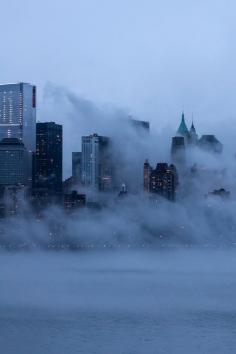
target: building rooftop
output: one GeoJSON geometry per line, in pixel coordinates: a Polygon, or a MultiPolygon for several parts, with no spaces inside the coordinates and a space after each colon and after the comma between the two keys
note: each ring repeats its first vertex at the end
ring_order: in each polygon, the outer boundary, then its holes
{"type": "Polygon", "coordinates": [[[180,125],[177,131],[177,135],[178,134],[185,137],[189,137],[189,131],[186,125],[185,120],[184,113],[182,113],[182,117],[180,125]]]}

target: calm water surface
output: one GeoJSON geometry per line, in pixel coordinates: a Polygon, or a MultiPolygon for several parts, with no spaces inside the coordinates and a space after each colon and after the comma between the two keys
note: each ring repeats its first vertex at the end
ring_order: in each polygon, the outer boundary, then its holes
{"type": "Polygon", "coordinates": [[[173,251],[133,251],[77,253],[0,253],[0,354],[69,354],[76,353],[121,354],[190,353],[234,353],[236,349],[236,252],[227,250],[177,250],[173,251]]]}

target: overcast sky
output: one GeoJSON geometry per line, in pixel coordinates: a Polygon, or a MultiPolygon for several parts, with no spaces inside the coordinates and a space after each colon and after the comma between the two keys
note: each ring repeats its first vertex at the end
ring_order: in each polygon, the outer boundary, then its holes
{"type": "MultiPolygon", "coordinates": [[[[235,119],[236,113],[235,95],[236,91],[236,2],[224,0],[187,0],[49,0],[34,1],[26,0],[1,1],[1,16],[0,27],[1,39],[0,62],[0,82],[26,81],[37,84],[41,103],[45,84],[50,83],[68,88],[72,92],[90,100],[110,104],[124,108],[141,119],[148,119],[156,127],[165,125],[170,122],[176,125],[183,108],[190,123],[192,111],[196,124],[201,131],[208,128],[214,131],[216,122],[227,124],[235,119]]],[[[56,117],[43,117],[44,120],[56,120],[56,117]]]]}

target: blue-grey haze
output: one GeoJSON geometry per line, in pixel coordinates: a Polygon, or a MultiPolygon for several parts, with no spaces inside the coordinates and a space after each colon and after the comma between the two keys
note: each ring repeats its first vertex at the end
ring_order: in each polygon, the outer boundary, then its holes
{"type": "Polygon", "coordinates": [[[0,345],[3,354],[111,354],[181,354],[185,353],[230,354],[234,352],[236,344],[235,332],[236,316],[235,311],[236,307],[235,292],[236,286],[235,273],[236,269],[235,250],[190,250],[148,251],[124,251],[93,253],[72,253],[42,254],[38,253],[0,254],[1,278],[0,307],[0,324],[1,328],[0,345]]]}
{"type": "MultiPolygon", "coordinates": [[[[47,82],[68,87],[72,92],[96,102],[107,103],[126,108],[129,112],[144,119],[148,119],[157,127],[178,121],[179,114],[184,108],[190,120],[193,112],[195,120],[201,124],[203,130],[207,128],[214,130],[216,122],[230,124],[235,118],[235,84],[236,80],[235,67],[236,52],[235,47],[235,17],[236,5],[234,0],[167,1],[153,0],[99,0],[59,0],[33,2],[29,0],[1,2],[2,19],[0,25],[1,34],[0,75],[0,82],[30,81],[39,87],[40,102],[43,106],[43,97],[44,87],[47,82]]],[[[54,120],[58,118],[52,114],[46,116],[42,105],[38,117],[43,120],[54,120]]]]}
{"type": "MultiPolygon", "coordinates": [[[[236,3],[232,0],[167,1],[153,0],[60,0],[23,1],[11,0],[0,2],[1,20],[0,83],[23,81],[38,85],[38,119],[42,121],[55,121],[64,125],[64,177],[71,174],[70,151],[80,151],[80,137],[95,132],[113,137],[127,162],[131,162],[130,171],[138,167],[141,177],[143,159],[149,157],[152,164],[169,158],[170,139],[178,126],[181,112],[185,109],[188,125],[193,117],[198,134],[213,133],[224,143],[224,153],[220,159],[196,151],[189,160],[211,167],[208,175],[192,181],[192,195],[185,196],[182,203],[170,204],[163,201],[157,211],[136,197],[129,199],[121,208],[105,210],[92,219],[86,212],[80,217],[64,222],[70,243],[77,241],[102,246],[110,241],[113,246],[135,247],[150,239],[149,231],[155,236],[159,245],[166,239],[169,246],[184,244],[187,250],[166,251],[162,250],[125,251],[62,253],[44,252],[0,253],[0,351],[4,354],[111,354],[173,354],[197,353],[232,354],[235,349],[235,308],[235,208],[235,126],[236,50],[235,41],[236,23],[235,19],[236,3]],[[130,136],[119,122],[129,114],[151,122],[151,133],[148,145],[130,136]],[[223,181],[225,189],[231,189],[231,200],[204,199],[204,194],[215,188],[222,187],[223,181]],[[231,246],[232,250],[203,250],[206,244],[231,246]],[[201,245],[201,250],[191,250],[186,244],[201,245]]],[[[49,232],[48,224],[56,219],[64,221],[60,211],[52,209],[44,222],[39,223],[28,216],[6,221],[3,226],[9,231],[4,236],[18,242],[36,243],[43,247],[47,244],[49,232]]]]}

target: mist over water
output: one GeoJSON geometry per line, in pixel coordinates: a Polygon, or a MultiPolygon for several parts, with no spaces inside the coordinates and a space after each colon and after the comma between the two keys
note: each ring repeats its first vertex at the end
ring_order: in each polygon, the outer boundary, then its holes
{"type": "Polygon", "coordinates": [[[44,219],[38,220],[32,215],[22,216],[6,219],[1,225],[1,247],[12,248],[42,249],[55,248],[77,248],[82,249],[127,247],[136,248],[155,248],[187,245],[208,246],[234,246],[236,241],[235,236],[236,225],[234,212],[235,206],[235,201],[222,201],[217,197],[195,201],[193,206],[192,200],[185,200],[182,205],[178,203],[171,203],[161,199],[157,205],[139,197],[135,196],[103,210],[94,211],[88,210],[80,211],[71,216],[65,215],[61,209],[53,208],[45,211],[46,215],[44,219]]]}

